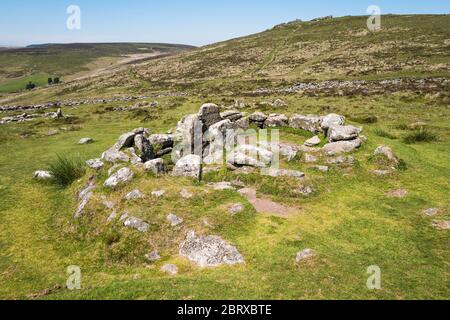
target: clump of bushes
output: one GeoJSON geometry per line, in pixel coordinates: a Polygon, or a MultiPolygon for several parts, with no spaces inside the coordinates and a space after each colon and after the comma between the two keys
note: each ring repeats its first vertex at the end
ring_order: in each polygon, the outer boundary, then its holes
{"type": "Polygon", "coordinates": [[[411,144],[423,142],[433,142],[438,141],[438,136],[433,132],[425,128],[420,128],[420,129],[412,131],[412,132],[406,135],[403,139],[404,143],[409,144],[411,144]]]}
{"type": "Polygon", "coordinates": [[[85,173],[85,165],[80,156],[78,155],[57,155],[57,159],[49,166],[49,171],[53,174],[52,182],[57,185],[61,187],[65,187],[70,185],[76,180],[82,177],[85,173]]]}

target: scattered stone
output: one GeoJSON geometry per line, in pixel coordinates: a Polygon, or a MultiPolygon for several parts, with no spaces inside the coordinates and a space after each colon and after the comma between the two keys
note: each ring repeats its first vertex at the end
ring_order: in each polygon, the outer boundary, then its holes
{"type": "Polygon", "coordinates": [[[53,178],[53,174],[51,172],[47,171],[36,171],[34,174],[34,179],[41,180],[49,180],[53,178]]]}
{"type": "Polygon", "coordinates": [[[279,148],[280,155],[284,156],[288,162],[292,161],[297,155],[298,151],[295,147],[289,145],[281,144],[280,143],[279,148]]]}
{"type": "Polygon", "coordinates": [[[321,138],[320,140],[319,136],[314,136],[314,137],[307,140],[304,144],[304,146],[311,147],[313,147],[319,145],[321,142],[321,138]]]}
{"type": "Polygon", "coordinates": [[[154,191],[152,192],[152,196],[159,198],[163,197],[166,192],[165,190],[157,190],[159,191],[154,191]]]}
{"type": "Polygon", "coordinates": [[[450,228],[450,221],[443,221],[435,220],[432,222],[432,226],[437,229],[440,230],[449,230],[450,228]]]}
{"type": "Polygon", "coordinates": [[[202,161],[200,156],[196,155],[188,155],[178,160],[173,171],[173,176],[182,176],[191,177],[200,180],[202,171],[202,161]]]}
{"type": "Polygon", "coordinates": [[[90,144],[94,142],[95,141],[91,138],[82,138],[81,140],[80,138],[79,144],[81,145],[90,144]]]}
{"type": "Polygon", "coordinates": [[[59,132],[60,131],[56,129],[52,129],[48,131],[46,135],[50,137],[53,136],[57,135],[59,132]]]}
{"type": "Polygon", "coordinates": [[[295,190],[295,193],[299,194],[303,196],[310,196],[314,191],[311,187],[307,186],[303,186],[295,190]]]}
{"type": "Polygon", "coordinates": [[[134,173],[128,168],[126,167],[121,169],[116,173],[112,175],[105,181],[104,186],[110,188],[114,188],[121,184],[125,184],[129,182],[134,178],[134,173]]]}
{"type": "Polygon", "coordinates": [[[80,202],[76,211],[73,218],[77,219],[81,217],[85,208],[93,195],[93,191],[95,188],[95,184],[93,180],[91,180],[85,188],[80,191],[78,195],[78,199],[80,202]]]}
{"type": "Polygon", "coordinates": [[[301,263],[307,260],[309,260],[315,257],[316,255],[315,251],[311,249],[305,249],[305,250],[298,252],[296,256],[296,263],[301,263]]]}
{"type": "Polygon", "coordinates": [[[440,213],[440,209],[436,208],[430,208],[423,211],[424,216],[425,215],[431,217],[438,215],[440,213]]]}
{"type": "Polygon", "coordinates": [[[362,129],[351,125],[345,126],[338,125],[334,125],[330,127],[329,127],[328,131],[327,136],[329,142],[346,141],[356,139],[362,131],[362,129]]]}
{"type": "Polygon", "coordinates": [[[323,130],[327,130],[332,126],[341,126],[345,124],[345,117],[340,115],[334,114],[329,114],[323,118],[321,123],[321,127],[323,130]]]}
{"type": "MultiPolygon", "coordinates": [[[[266,166],[267,165],[263,162],[259,161],[258,160],[243,153],[234,151],[235,152],[228,156],[227,159],[229,165],[248,166],[252,167],[265,168],[266,166]]],[[[247,172],[250,173],[252,172],[247,172]]]]}
{"type": "Polygon", "coordinates": [[[164,160],[160,158],[156,159],[145,162],[144,167],[145,171],[150,172],[157,176],[165,173],[166,171],[166,166],[164,160]]]}
{"type": "Polygon", "coordinates": [[[272,104],[273,107],[278,108],[286,107],[288,106],[286,102],[280,99],[276,99],[272,104]]]}
{"type": "Polygon", "coordinates": [[[126,154],[123,152],[119,151],[114,147],[111,148],[103,153],[102,155],[102,159],[108,162],[114,163],[119,162],[128,162],[130,161],[130,157],[126,154]]]}
{"type": "Polygon", "coordinates": [[[329,167],[328,166],[316,165],[318,166],[313,166],[312,168],[321,172],[327,172],[329,171],[329,167]]]}
{"type": "Polygon", "coordinates": [[[154,251],[150,253],[146,255],[145,254],[145,258],[150,262],[155,262],[161,259],[161,258],[157,251],[154,251]]]}
{"type": "Polygon", "coordinates": [[[274,177],[292,177],[296,178],[301,179],[305,177],[305,174],[302,172],[293,170],[279,169],[270,169],[268,175],[274,177]]]}
{"type": "Polygon", "coordinates": [[[225,182],[211,183],[207,185],[212,188],[217,191],[228,190],[235,190],[235,189],[230,182],[227,182],[223,181],[225,182]]]}
{"type": "Polygon", "coordinates": [[[343,156],[338,156],[340,157],[328,159],[327,162],[327,163],[332,164],[353,164],[355,161],[354,157],[350,156],[347,157],[343,156]]]}
{"type": "Polygon", "coordinates": [[[317,116],[310,115],[306,116],[300,115],[294,115],[290,118],[289,123],[289,127],[296,129],[299,129],[307,131],[314,133],[318,133],[322,131],[320,126],[322,118],[317,116]]]}
{"type": "Polygon", "coordinates": [[[144,198],[145,196],[140,190],[136,189],[132,191],[125,196],[125,199],[129,201],[133,201],[144,198]]]}
{"type": "Polygon", "coordinates": [[[145,222],[141,219],[135,217],[131,217],[126,213],[125,213],[121,216],[120,221],[123,221],[123,225],[126,227],[134,229],[140,232],[147,232],[149,228],[149,224],[145,222]]]}
{"type": "Polygon", "coordinates": [[[183,219],[176,216],[177,215],[170,213],[172,214],[167,215],[166,219],[170,222],[171,226],[174,227],[178,226],[184,222],[184,220],[183,219]]]}
{"type": "Polygon", "coordinates": [[[377,176],[384,176],[388,175],[392,173],[390,170],[372,170],[371,173],[377,176]]]}
{"type": "Polygon", "coordinates": [[[401,198],[403,198],[407,196],[408,195],[408,191],[405,189],[395,189],[397,190],[392,190],[387,193],[386,195],[390,197],[401,198]]]}
{"type": "Polygon", "coordinates": [[[244,263],[244,258],[234,246],[232,246],[221,238],[217,236],[198,236],[192,231],[187,234],[186,240],[182,244],[180,248],[180,255],[199,265],[201,267],[216,267],[222,265],[232,265],[244,263]]]}
{"type": "Polygon", "coordinates": [[[104,164],[101,160],[102,159],[91,159],[86,161],[86,165],[90,168],[95,170],[99,170],[103,168],[104,164]]]}
{"type": "Polygon", "coordinates": [[[390,147],[384,146],[380,146],[375,150],[374,154],[375,156],[377,155],[381,155],[383,156],[392,163],[392,165],[396,167],[397,166],[399,165],[399,160],[390,147]]]}
{"type": "Polygon", "coordinates": [[[178,274],[178,267],[176,265],[172,264],[165,264],[160,270],[163,272],[173,276],[178,274]]]}
{"type": "Polygon", "coordinates": [[[360,147],[362,145],[362,141],[358,138],[357,139],[349,141],[342,141],[334,142],[326,144],[323,148],[324,151],[327,156],[333,156],[338,155],[344,153],[348,153],[353,151],[360,147]]]}
{"type": "Polygon", "coordinates": [[[191,199],[193,196],[193,194],[186,189],[182,189],[180,192],[180,196],[185,199],[191,199]]]}
{"type": "Polygon", "coordinates": [[[237,203],[232,205],[228,208],[228,212],[233,216],[245,210],[245,209],[244,205],[240,203],[237,203]]]}
{"type": "Polygon", "coordinates": [[[303,156],[303,161],[306,163],[314,163],[318,161],[318,158],[316,156],[306,153],[303,156]]]}

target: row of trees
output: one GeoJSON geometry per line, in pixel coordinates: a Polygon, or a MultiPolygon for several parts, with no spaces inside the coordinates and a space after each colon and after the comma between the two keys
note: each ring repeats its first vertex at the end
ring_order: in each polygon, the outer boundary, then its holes
{"type": "MultiPolygon", "coordinates": [[[[48,80],[48,85],[60,84],[60,79],[59,77],[55,77],[53,78],[49,77],[48,80]]],[[[26,85],[26,90],[31,90],[35,88],[36,86],[36,84],[31,81],[26,85]]]]}

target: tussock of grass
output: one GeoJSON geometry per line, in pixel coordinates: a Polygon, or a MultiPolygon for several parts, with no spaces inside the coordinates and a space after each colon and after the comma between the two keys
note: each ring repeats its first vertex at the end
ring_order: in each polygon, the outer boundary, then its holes
{"type": "Polygon", "coordinates": [[[69,185],[77,179],[81,178],[84,175],[85,171],[84,163],[81,159],[79,155],[69,156],[71,155],[58,155],[56,160],[49,166],[49,171],[52,172],[53,176],[52,182],[57,185],[61,187],[65,187],[69,185]]]}
{"type": "Polygon", "coordinates": [[[390,133],[382,129],[378,128],[374,130],[374,132],[377,136],[394,140],[398,138],[397,137],[390,133]]]}
{"type": "Polygon", "coordinates": [[[433,142],[438,141],[438,135],[433,132],[427,129],[423,128],[416,130],[406,135],[403,139],[403,141],[407,144],[411,144],[423,142],[433,142]]]}

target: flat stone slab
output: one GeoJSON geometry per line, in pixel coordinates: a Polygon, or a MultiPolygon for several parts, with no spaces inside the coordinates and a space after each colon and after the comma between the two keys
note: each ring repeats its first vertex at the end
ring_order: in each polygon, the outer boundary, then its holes
{"type": "Polygon", "coordinates": [[[231,245],[218,236],[198,236],[192,231],[187,234],[186,240],[182,244],[180,248],[180,255],[199,265],[201,267],[216,267],[222,265],[232,265],[244,263],[244,258],[235,247],[231,245]]]}

